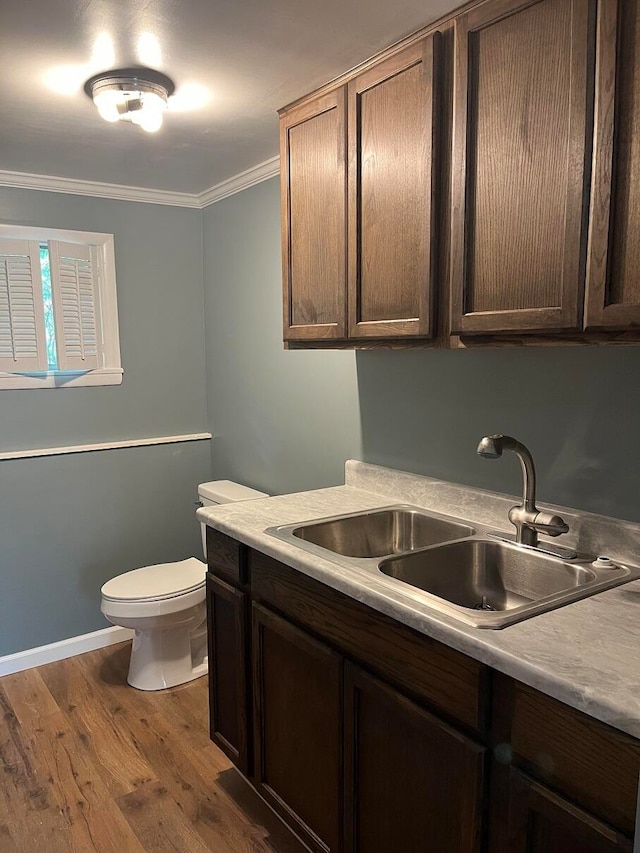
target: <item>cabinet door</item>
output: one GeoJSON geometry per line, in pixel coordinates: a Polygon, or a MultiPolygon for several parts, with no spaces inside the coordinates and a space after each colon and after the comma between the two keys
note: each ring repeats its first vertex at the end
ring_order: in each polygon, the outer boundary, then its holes
{"type": "Polygon", "coordinates": [[[210,737],[243,773],[249,772],[249,715],[250,701],[247,658],[248,596],[209,574],[207,578],[207,603],[209,662],[210,737]]]}
{"type": "Polygon", "coordinates": [[[619,851],[632,851],[632,842],[622,834],[520,772],[512,769],[511,774],[509,807],[508,811],[509,831],[508,853],[615,853],[619,851]]]}
{"type": "Polygon", "coordinates": [[[346,176],[345,139],[346,133],[344,88],[288,111],[281,119],[281,175],[284,302],[284,337],[285,341],[339,339],[346,336],[346,228],[345,214],[346,176]]]}
{"type": "Polygon", "coordinates": [[[468,853],[481,850],[481,817],[483,810],[483,785],[484,749],[392,689],[348,663],[345,672],[345,852],[350,853],[468,853]]]}
{"type": "Polygon", "coordinates": [[[435,161],[437,147],[436,140],[439,34],[436,33],[354,78],[348,85],[349,192],[349,335],[354,338],[373,337],[383,338],[415,336],[429,337],[433,334],[432,312],[435,282],[436,182],[439,178],[435,161]]]}
{"type": "Polygon", "coordinates": [[[460,16],[455,23],[456,47],[452,203],[451,313],[452,331],[461,335],[512,331],[529,332],[581,329],[586,253],[583,237],[589,167],[589,147],[585,141],[590,131],[587,107],[591,94],[593,47],[589,20],[595,4],[589,0],[490,0],[460,16]]]}
{"type": "Polygon", "coordinates": [[[597,67],[595,137],[585,328],[590,329],[607,328],[628,329],[640,327],[640,278],[637,273],[640,266],[640,64],[637,60],[640,47],[640,3],[636,0],[611,0],[598,4],[597,42],[599,59],[597,67]]]}
{"type": "Polygon", "coordinates": [[[266,800],[314,851],[340,851],[341,806],[342,788],[341,733],[342,657],[265,608],[253,603],[254,702],[255,724],[255,783],[266,800]]]}

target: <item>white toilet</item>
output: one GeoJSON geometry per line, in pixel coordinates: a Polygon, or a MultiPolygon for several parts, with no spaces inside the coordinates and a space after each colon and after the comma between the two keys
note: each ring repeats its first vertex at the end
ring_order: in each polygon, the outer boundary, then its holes
{"type": "MultiPolygon", "coordinates": [[[[182,561],[139,568],[111,579],[102,586],[101,611],[110,623],[135,630],[127,682],[135,688],[149,691],[167,688],[185,683],[206,674],[208,670],[205,592],[206,564],[193,556],[182,561]]],[[[199,505],[206,506],[266,497],[265,493],[223,479],[198,485],[199,505]]],[[[206,559],[206,525],[201,523],[203,550],[206,559]]]]}

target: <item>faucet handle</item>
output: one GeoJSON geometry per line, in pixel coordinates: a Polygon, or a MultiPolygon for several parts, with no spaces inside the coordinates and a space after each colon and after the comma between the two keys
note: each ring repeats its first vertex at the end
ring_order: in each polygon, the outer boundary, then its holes
{"type": "Polygon", "coordinates": [[[538,512],[534,519],[528,524],[538,532],[554,537],[567,533],[570,530],[568,525],[560,516],[544,512],[538,512]]]}

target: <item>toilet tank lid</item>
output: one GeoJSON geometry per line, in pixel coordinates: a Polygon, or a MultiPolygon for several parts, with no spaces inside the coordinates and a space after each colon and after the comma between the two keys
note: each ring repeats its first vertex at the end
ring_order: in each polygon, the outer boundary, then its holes
{"type": "Polygon", "coordinates": [[[269,496],[267,494],[240,484],[226,480],[218,480],[200,484],[198,488],[199,495],[220,504],[238,501],[250,500],[269,496]]]}
{"type": "Polygon", "coordinates": [[[196,558],[189,558],[182,561],[148,566],[130,571],[109,580],[102,586],[101,593],[103,597],[112,600],[152,600],[172,597],[189,592],[205,584],[206,565],[196,558]]]}

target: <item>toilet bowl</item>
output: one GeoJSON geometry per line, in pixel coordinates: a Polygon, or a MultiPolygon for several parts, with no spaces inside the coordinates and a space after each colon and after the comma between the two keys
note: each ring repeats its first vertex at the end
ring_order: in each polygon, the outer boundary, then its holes
{"type": "MultiPolygon", "coordinates": [[[[135,630],[127,682],[139,690],[153,691],[184,684],[208,673],[205,589],[206,564],[194,557],[181,561],[144,567],[124,573],[106,582],[101,589],[101,612],[111,624],[135,630]]],[[[199,485],[200,506],[266,497],[264,493],[227,481],[216,481],[199,485]]],[[[203,547],[206,555],[206,525],[202,524],[203,547]]]]}
{"type": "Polygon", "coordinates": [[[101,612],[113,624],[135,630],[127,682],[140,690],[157,690],[188,682],[207,673],[206,642],[205,581],[206,565],[195,557],[180,562],[150,566],[128,572],[109,581],[102,588],[101,612]]]}

